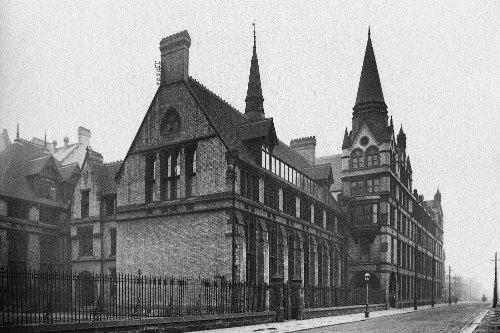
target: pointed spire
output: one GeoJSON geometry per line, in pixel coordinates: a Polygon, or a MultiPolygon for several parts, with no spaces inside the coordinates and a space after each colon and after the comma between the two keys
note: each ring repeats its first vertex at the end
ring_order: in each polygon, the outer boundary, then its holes
{"type": "Polygon", "coordinates": [[[264,114],[263,103],[264,99],[262,95],[261,81],[256,48],[256,42],[255,23],[253,23],[254,33],[253,55],[252,56],[248,85],[247,94],[245,101],[246,102],[245,115],[250,118],[264,118],[264,114]]]}
{"type": "Polygon", "coordinates": [[[397,136],[397,146],[401,148],[406,149],[406,135],[403,130],[402,125],[402,123],[400,129],[400,130],[397,136]]]}
{"type": "Polygon", "coordinates": [[[44,149],[47,145],[47,135],[45,130],[44,139],[44,149]]]}
{"type": "Polygon", "coordinates": [[[349,148],[351,143],[350,141],[348,132],[347,127],[346,127],[344,135],[343,143],[342,145],[342,149],[349,148]]]}
{"type": "Polygon", "coordinates": [[[376,62],[371,39],[371,31],[369,27],[368,34],[368,39],[365,51],[364,59],[357,94],[355,107],[366,102],[373,102],[382,103],[384,108],[386,107],[384,99],[376,62]]]}
{"type": "Polygon", "coordinates": [[[394,126],[393,125],[393,119],[391,114],[390,121],[390,126],[389,126],[392,130],[394,126]]]}

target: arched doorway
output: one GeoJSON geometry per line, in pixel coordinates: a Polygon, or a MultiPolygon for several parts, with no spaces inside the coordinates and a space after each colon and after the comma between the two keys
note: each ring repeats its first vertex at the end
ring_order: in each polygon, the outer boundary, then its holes
{"type": "Polygon", "coordinates": [[[391,273],[389,281],[389,304],[391,308],[395,308],[396,306],[396,296],[397,290],[396,288],[397,284],[396,277],[394,273],[391,273]]]}
{"type": "Polygon", "coordinates": [[[83,271],[78,274],[76,284],[76,294],[79,306],[84,306],[91,305],[94,303],[95,287],[95,280],[91,273],[87,271],[83,271]]]}

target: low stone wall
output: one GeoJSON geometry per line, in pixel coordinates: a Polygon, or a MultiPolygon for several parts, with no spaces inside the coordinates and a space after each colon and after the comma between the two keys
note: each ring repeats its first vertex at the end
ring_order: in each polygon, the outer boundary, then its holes
{"type": "MultiPolygon", "coordinates": [[[[365,311],[365,305],[356,305],[354,306],[343,306],[339,307],[319,308],[304,308],[302,314],[302,319],[309,319],[321,317],[333,316],[344,315],[348,314],[361,313],[365,311]]],[[[374,304],[369,306],[369,311],[378,311],[387,309],[385,304],[374,304]]]]}
{"type": "Polygon", "coordinates": [[[175,317],[138,319],[132,319],[109,321],[77,323],[64,323],[44,325],[29,325],[18,327],[5,327],[0,330],[4,332],[97,332],[159,332],[169,332],[167,333],[181,332],[250,325],[260,324],[274,322],[276,319],[276,313],[272,311],[263,311],[265,312],[245,313],[237,313],[214,315],[175,317]]]}

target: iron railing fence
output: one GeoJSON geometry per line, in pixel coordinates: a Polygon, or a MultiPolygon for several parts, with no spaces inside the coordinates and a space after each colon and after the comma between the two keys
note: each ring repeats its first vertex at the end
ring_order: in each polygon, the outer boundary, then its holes
{"type": "MultiPolygon", "coordinates": [[[[349,289],[341,288],[336,288],[325,286],[304,286],[304,308],[317,308],[342,306],[361,305],[366,304],[366,289],[362,288],[349,289]]],[[[376,304],[385,303],[385,293],[379,289],[369,289],[368,300],[370,304],[376,304]]]]}
{"type": "Polygon", "coordinates": [[[152,317],[161,317],[265,311],[267,284],[233,283],[221,278],[183,278],[148,276],[125,274],[97,274],[25,269],[0,268],[0,305],[2,326],[44,323],[96,321],[101,320],[152,317]]]}

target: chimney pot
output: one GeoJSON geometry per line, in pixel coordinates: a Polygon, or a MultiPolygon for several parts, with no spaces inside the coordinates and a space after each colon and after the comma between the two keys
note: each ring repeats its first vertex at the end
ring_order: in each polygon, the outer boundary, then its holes
{"type": "Polygon", "coordinates": [[[64,141],[64,147],[67,148],[68,148],[69,142],[69,138],[67,137],[65,137],[63,141],[64,141]]]}
{"type": "Polygon", "coordinates": [[[182,80],[187,81],[189,75],[188,71],[189,63],[189,48],[191,44],[191,40],[188,32],[185,29],[184,31],[177,33],[162,39],[160,43],[162,74],[162,84],[167,84],[182,80]]]}

